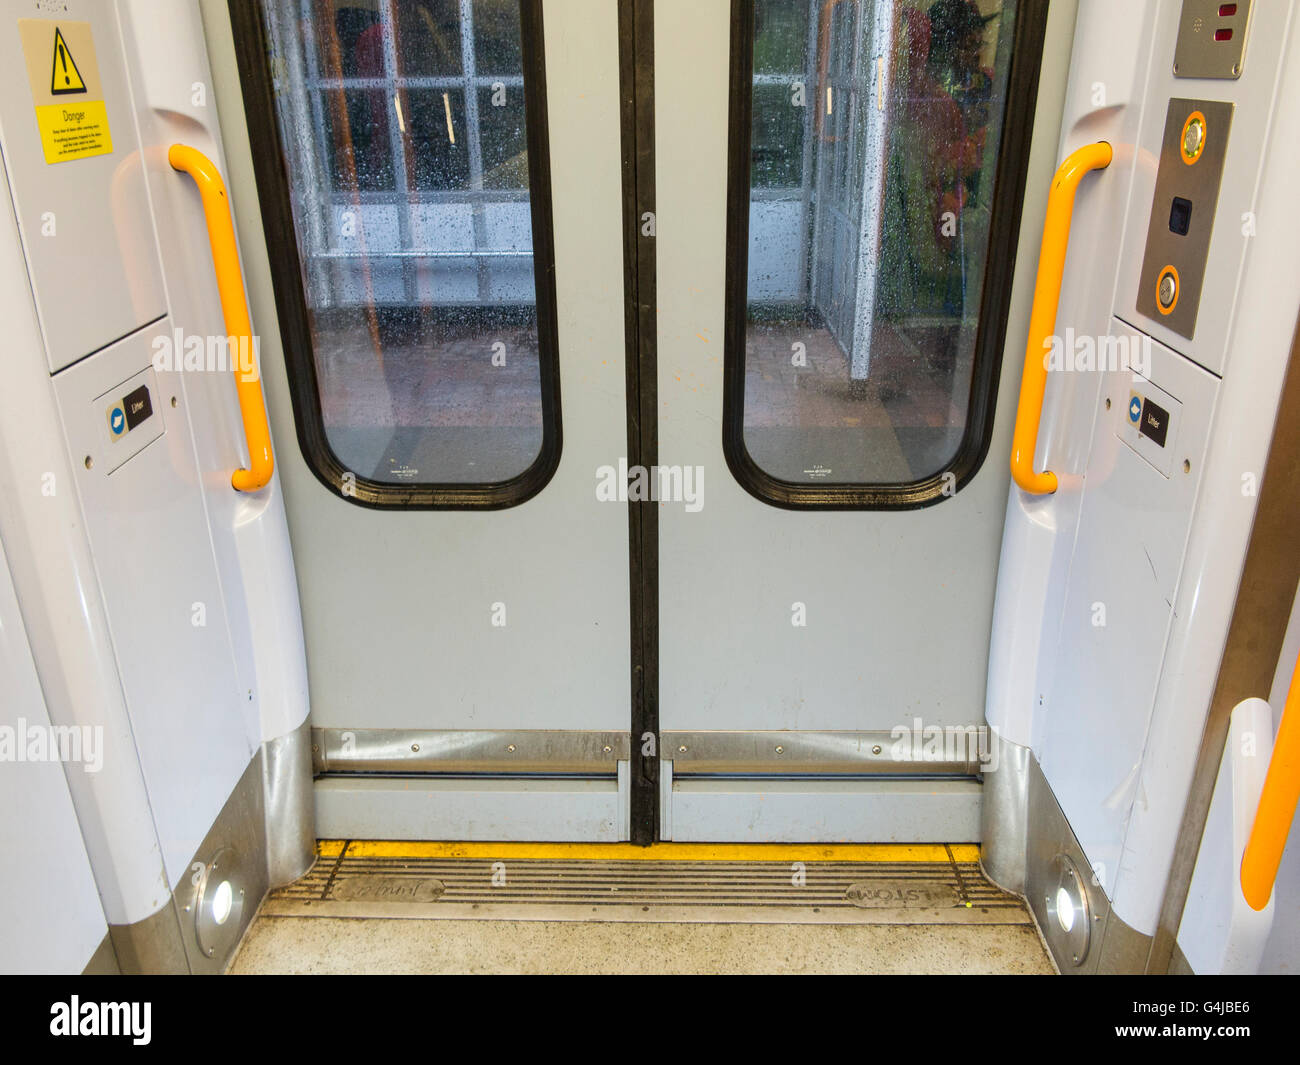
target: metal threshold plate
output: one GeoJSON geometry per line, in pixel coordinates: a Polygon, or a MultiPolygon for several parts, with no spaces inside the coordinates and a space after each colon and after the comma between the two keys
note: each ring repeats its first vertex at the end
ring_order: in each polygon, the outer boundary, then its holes
{"type": "Polygon", "coordinates": [[[321,857],[306,877],[269,895],[260,913],[271,916],[372,917],[563,921],[860,924],[1032,924],[1023,903],[984,879],[976,862],[957,860],[948,847],[943,861],[817,860],[818,847],[808,847],[809,861],[785,854],[778,860],[611,860],[533,857],[494,857],[480,848],[474,857],[372,854],[363,843],[353,855],[345,844],[340,853],[321,857]]]}

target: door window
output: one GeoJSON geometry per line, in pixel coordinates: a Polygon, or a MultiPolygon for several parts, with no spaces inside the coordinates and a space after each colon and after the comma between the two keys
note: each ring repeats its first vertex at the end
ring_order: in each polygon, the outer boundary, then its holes
{"type": "Polygon", "coordinates": [[[999,229],[1013,233],[1018,207],[999,192],[1015,192],[1014,170],[1001,157],[1017,22],[1016,0],[737,0],[740,62],[733,65],[732,247],[744,249],[729,288],[727,451],[734,472],[759,497],[790,505],[912,505],[948,494],[973,471],[987,445],[1005,309],[989,303],[991,272],[1009,275],[1012,263],[992,257],[999,229]]]}
{"type": "Polygon", "coordinates": [[[275,122],[258,124],[249,106],[255,154],[272,153],[259,170],[260,192],[274,206],[279,195],[291,246],[270,245],[286,339],[300,440],[317,475],[359,501],[377,506],[508,505],[540,490],[558,463],[560,434],[540,23],[535,3],[516,0],[297,0],[257,5],[270,68],[260,74],[275,122]]]}

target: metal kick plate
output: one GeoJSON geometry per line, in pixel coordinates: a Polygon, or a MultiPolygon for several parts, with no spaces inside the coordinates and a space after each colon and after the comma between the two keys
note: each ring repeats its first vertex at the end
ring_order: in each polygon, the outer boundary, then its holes
{"type": "Polygon", "coordinates": [[[1233,79],[1240,78],[1244,64],[1244,54],[1252,4],[1251,0],[1239,0],[1235,3],[1224,3],[1219,0],[1183,0],[1173,70],[1175,77],[1233,79]]]}
{"type": "Polygon", "coordinates": [[[1189,340],[1194,336],[1234,107],[1233,103],[1175,98],[1169,101],[1136,305],[1139,312],[1189,340]],[[1161,305],[1161,287],[1171,275],[1174,283],[1172,305],[1161,305]],[[1186,150],[1189,143],[1195,145],[1191,154],[1186,150]]]}
{"type": "Polygon", "coordinates": [[[668,731],[661,734],[662,757],[672,762],[674,777],[692,774],[813,774],[953,776],[974,777],[984,769],[989,757],[990,734],[982,725],[924,729],[918,720],[914,729],[864,732],[762,731],[668,731]]]}
{"type": "Polygon", "coordinates": [[[561,773],[615,776],[618,762],[630,758],[630,736],[625,732],[523,730],[515,731],[468,730],[312,729],[313,768],[315,773],[431,773],[452,774],[475,773],[561,773]]]}

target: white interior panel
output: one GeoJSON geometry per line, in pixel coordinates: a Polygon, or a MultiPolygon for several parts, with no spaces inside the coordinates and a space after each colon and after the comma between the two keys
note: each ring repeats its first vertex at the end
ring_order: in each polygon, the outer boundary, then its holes
{"type": "MultiPolygon", "coordinates": [[[[250,690],[238,687],[227,615],[201,495],[186,408],[169,402],[179,391],[178,372],[152,374],[152,416],[118,441],[111,439],[100,396],[115,395],[151,366],[152,332],[145,329],[54,378],[71,455],[83,456],[77,485],[113,633],[114,650],[171,883],[176,884],[254,753],[260,728],[250,690]],[[165,429],[125,464],[112,469],[112,452],[151,427],[165,429]]],[[[168,319],[158,329],[170,332],[168,319]]]]}
{"type": "MultiPolygon", "coordinates": [[[[108,930],[66,781],[64,764],[57,760],[28,761],[32,732],[51,728],[4,551],[0,545],[0,682],[5,690],[0,709],[0,742],[5,748],[0,766],[0,848],[5,856],[4,872],[0,879],[0,971],[7,973],[61,973],[82,971],[108,930]]],[[[92,738],[95,756],[67,764],[67,773],[94,773],[103,767],[94,761],[103,757],[102,737],[92,738]]],[[[84,757],[93,747],[80,747],[84,757]]]]}

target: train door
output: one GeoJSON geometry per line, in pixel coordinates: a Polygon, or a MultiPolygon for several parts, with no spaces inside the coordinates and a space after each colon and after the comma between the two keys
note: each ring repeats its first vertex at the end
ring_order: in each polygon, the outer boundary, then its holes
{"type": "Polygon", "coordinates": [[[279,450],[302,602],[311,696],[318,835],[331,838],[626,840],[631,688],[627,506],[599,495],[602,470],[613,477],[626,450],[618,23],[614,5],[520,3],[515,0],[298,0],[287,4],[206,5],[209,43],[248,119],[247,142],[231,153],[235,181],[256,189],[268,251],[246,238],[256,321],[278,324],[282,347],[263,324],[266,388],[279,450]]]}
{"type": "Polygon", "coordinates": [[[304,0],[282,4],[205,5],[215,69],[239,70],[249,143],[231,158],[236,181],[257,186],[268,258],[253,250],[254,316],[279,322],[284,357],[264,334],[266,379],[299,575],[311,689],[318,834],[349,837],[601,840],[978,840],[984,685],[1014,393],[999,383],[1047,11],[1029,2],[566,3],[507,0],[304,0]]]}
{"type": "MultiPolygon", "coordinates": [[[[703,499],[667,500],[658,509],[662,835],[673,840],[978,841],[981,772],[992,756],[984,723],[985,678],[1016,389],[1017,360],[1003,360],[1020,217],[1041,219],[1045,174],[1025,183],[1047,17],[1044,5],[1022,2],[743,2],[710,4],[657,0],[653,14],[658,292],[658,464],[703,478],[703,499]]],[[[1064,11],[1047,44],[1057,53],[1069,31],[1064,11]]]]}

